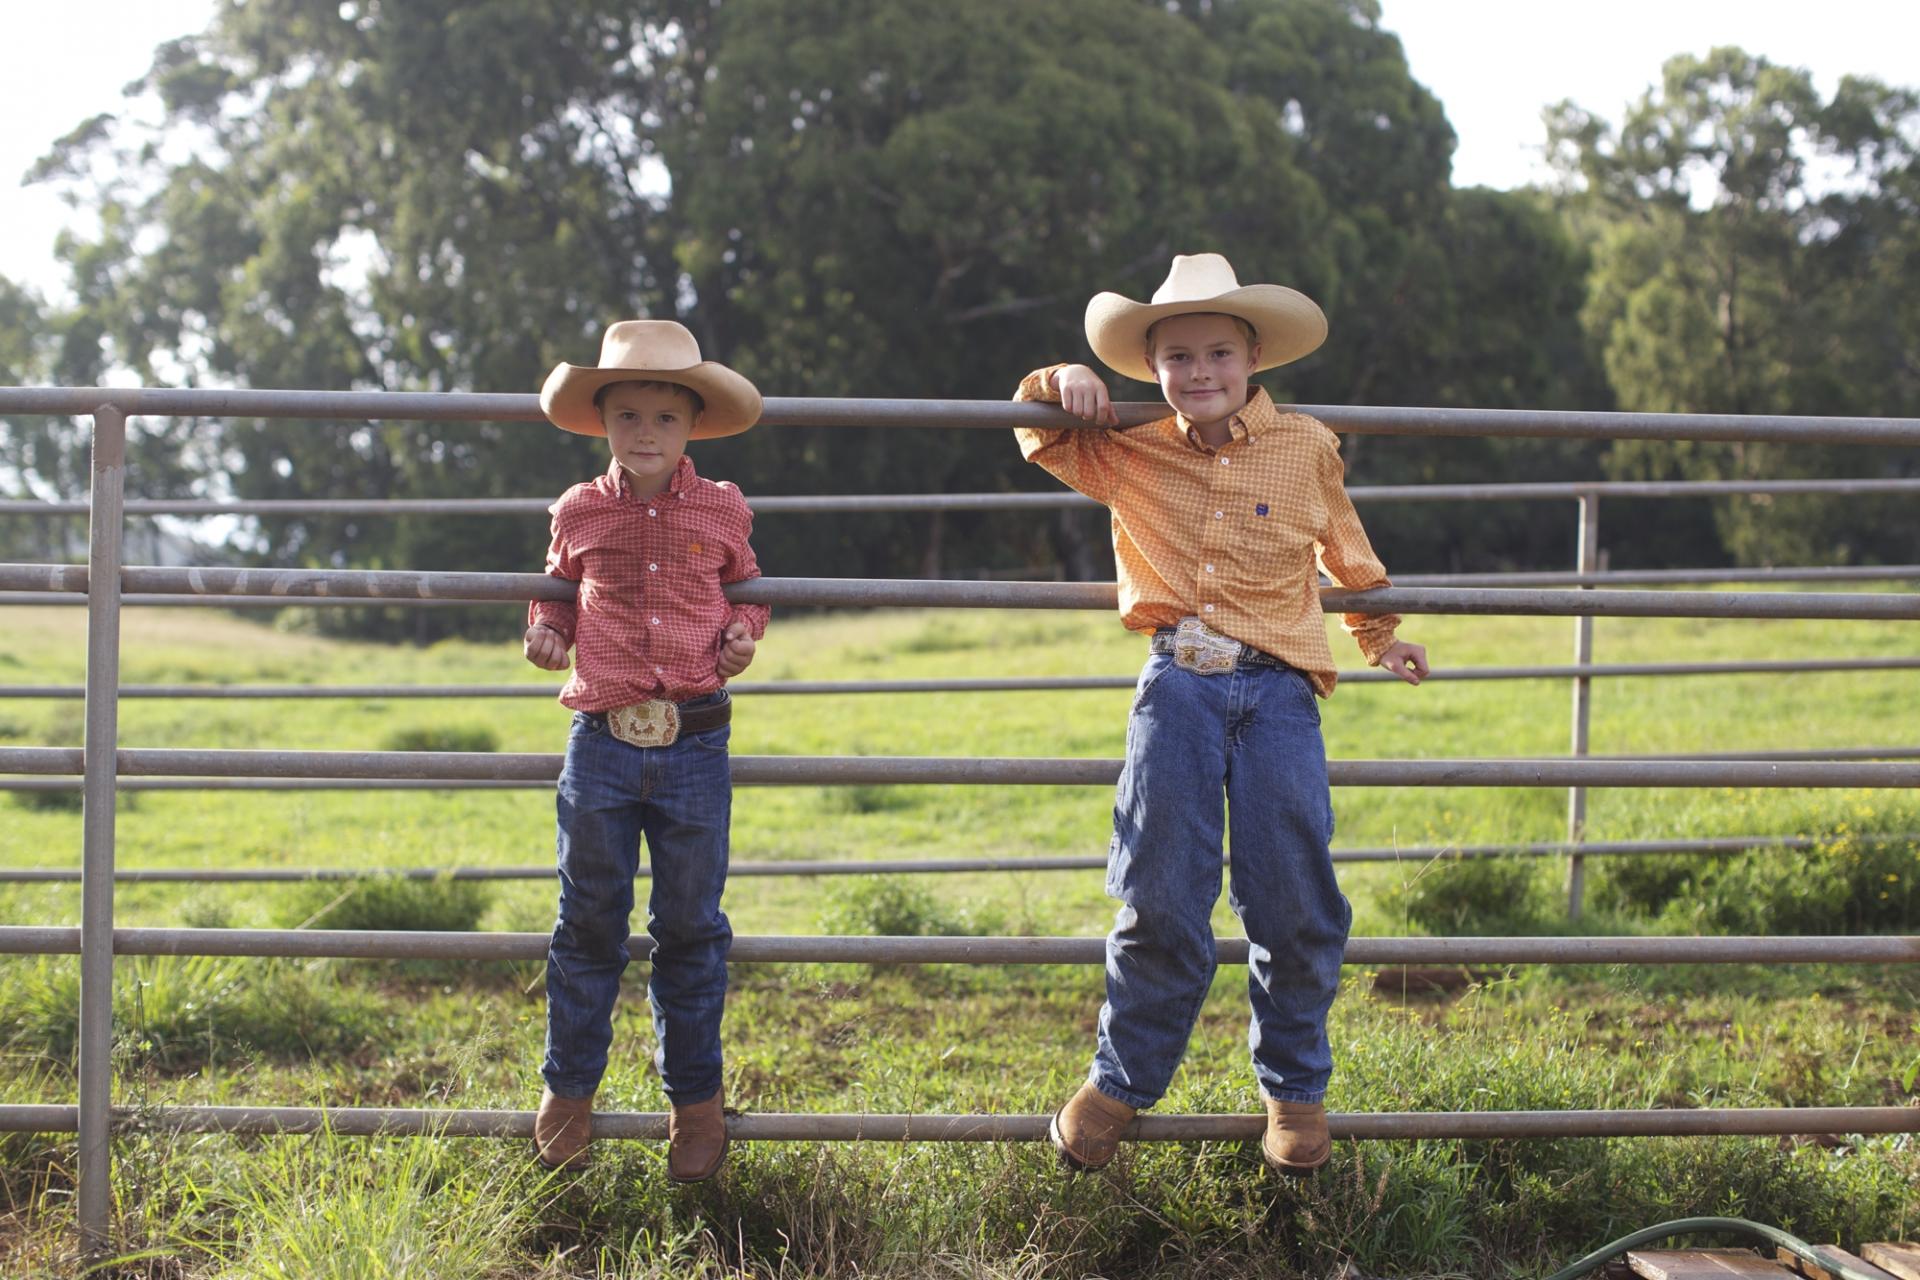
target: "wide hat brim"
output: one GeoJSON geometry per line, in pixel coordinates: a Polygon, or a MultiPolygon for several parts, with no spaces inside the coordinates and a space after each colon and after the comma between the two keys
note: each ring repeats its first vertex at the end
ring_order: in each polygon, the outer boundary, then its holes
{"type": "Polygon", "coordinates": [[[547,377],[540,394],[541,409],[555,426],[584,435],[605,437],[606,431],[593,397],[604,386],[627,381],[661,381],[685,386],[698,393],[704,404],[689,439],[707,439],[740,434],[755,425],[763,410],[762,396],[749,380],[718,362],[704,361],[692,366],[672,369],[655,369],[558,364],[547,377]]]}
{"type": "Polygon", "coordinates": [[[1158,321],[1178,315],[1216,313],[1239,317],[1253,326],[1261,354],[1252,371],[1259,372],[1302,359],[1324,343],[1328,330],[1326,317],[1313,301],[1290,287],[1255,283],[1205,298],[1179,300],[1156,304],[1137,302],[1112,292],[1099,293],[1088,305],[1085,322],[1087,338],[1098,359],[1119,374],[1142,381],[1158,382],[1146,358],[1146,332],[1158,321]]]}

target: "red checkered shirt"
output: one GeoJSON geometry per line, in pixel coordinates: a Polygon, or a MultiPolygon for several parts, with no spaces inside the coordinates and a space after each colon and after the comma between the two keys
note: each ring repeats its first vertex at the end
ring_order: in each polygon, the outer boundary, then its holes
{"type": "Polygon", "coordinates": [[[559,700],[572,709],[595,712],[659,698],[683,701],[719,690],[725,682],[716,669],[725,628],[736,620],[745,623],[756,640],[763,636],[771,611],[766,605],[734,605],[723,596],[722,585],[760,576],[750,544],[752,512],[736,485],[699,478],[690,459],[683,456],[666,489],[651,499],[637,498],[617,460],[600,478],[572,487],[554,505],[546,573],[579,583],[577,602],[540,601],[530,604],[529,623],[553,628],[576,652],[574,670],[559,700]]]}

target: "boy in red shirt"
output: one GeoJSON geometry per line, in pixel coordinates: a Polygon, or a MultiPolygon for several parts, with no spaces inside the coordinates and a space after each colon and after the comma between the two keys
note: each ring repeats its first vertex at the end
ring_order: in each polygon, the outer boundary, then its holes
{"type": "Polygon", "coordinates": [[[717,1174],[726,1154],[720,1034],[731,929],[719,905],[727,873],[731,787],[727,746],[731,708],[724,682],[747,668],[770,615],[766,606],[729,604],[722,585],[759,576],[749,539],[752,513],[736,486],[703,479],[683,452],[689,440],[741,433],[758,420],[762,397],[746,379],[717,363],[702,360],[693,334],[671,321],[636,320],[608,328],[598,366],[558,365],[542,387],[541,408],[561,429],[607,437],[612,460],[605,475],[572,488],[554,505],[547,573],[579,583],[576,603],[538,601],[530,607],[524,654],[542,669],[564,670],[570,646],[578,659],[559,700],[575,712],[557,793],[559,908],[548,957],[545,1087],[535,1122],[535,1152],[547,1168],[579,1168],[587,1158],[593,1097],[607,1066],[613,1008],[624,968],[640,842],[644,834],[651,870],[648,930],[654,941],[648,990],[658,1044],[655,1059],[670,1105],[668,1172],[675,1182],[697,1182],[717,1174]]]}
{"type": "MultiPolygon", "coordinates": [[[[1249,938],[1250,1049],[1268,1117],[1262,1155],[1280,1173],[1311,1174],[1332,1153],[1322,1100],[1332,1065],[1325,1027],[1352,913],[1336,884],[1329,849],[1334,828],[1317,700],[1331,694],[1336,678],[1317,592],[1317,568],[1350,589],[1388,585],[1344,488],[1338,437],[1313,417],[1280,409],[1249,375],[1307,356],[1325,340],[1326,319],[1309,298],[1276,284],[1241,286],[1223,256],[1179,256],[1150,304],[1103,292],[1089,304],[1085,325],[1092,350],[1115,372],[1159,385],[1174,415],[1129,430],[1019,429],[1024,456],[1110,509],[1123,625],[1153,637],[1130,715],[1106,888],[1122,904],[1107,942],[1107,988],[1089,1080],[1054,1118],[1049,1133],[1064,1162],[1077,1170],[1104,1167],[1136,1113],[1165,1094],[1217,968],[1211,917],[1220,889],[1227,807],[1232,809],[1231,903],[1249,938]]],[[[1015,398],[1057,402],[1081,418],[1113,429],[1118,422],[1102,380],[1085,365],[1052,366],[1027,376],[1015,398]]],[[[1367,660],[1417,685],[1428,670],[1424,648],[1395,639],[1395,615],[1344,617],[1367,660]]]]}

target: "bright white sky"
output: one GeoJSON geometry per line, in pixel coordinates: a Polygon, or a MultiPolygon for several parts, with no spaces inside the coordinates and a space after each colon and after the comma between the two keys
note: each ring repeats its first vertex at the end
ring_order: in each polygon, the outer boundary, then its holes
{"type": "MultiPolygon", "coordinates": [[[[1414,76],[1438,95],[1460,140],[1453,165],[1456,184],[1508,188],[1544,179],[1542,108],[1565,97],[1611,118],[1656,80],[1665,57],[1732,43],[1781,63],[1812,69],[1821,92],[1829,94],[1843,73],[1865,73],[1905,87],[1920,87],[1920,5],[1908,0],[1823,0],[1815,6],[1752,0],[1613,0],[1604,6],[1553,0],[1383,0],[1384,24],[1401,36],[1414,76]]],[[[8,37],[0,50],[0,273],[48,293],[61,287],[50,249],[56,231],[75,216],[44,189],[18,187],[18,177],[60,136],[93,113],[123,110],[120,88],[143,72],[157,42],[202,29],[214,8],[213,0],[68,0],[63,4],[9,4],[8,37]]]]}

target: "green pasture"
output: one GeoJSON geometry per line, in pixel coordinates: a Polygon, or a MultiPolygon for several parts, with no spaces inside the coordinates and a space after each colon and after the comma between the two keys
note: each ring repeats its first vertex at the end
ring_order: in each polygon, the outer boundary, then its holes
{"type": "MultiPolygon", "coordinates": [[[[658,1147],[607,1145],[581,1180],[540,1180],[512,1144],[236,1139],[145,1134],[118,1139],[119,1274],[165,1276],[1135,1275],[1324,1276],[1349,1259],[1370,1275],[1536,1274],[1658,1217],[1733,1212],[1842,1242],[1920,1235],[1920,1155],[1904,1137],[1827,1143],[1724,1140],[1349,1145],[1315,1183],[1279,1185],[1238,1145],[1143,1146],[1099,1178],[1065,1179],[1041,1148],[740,1146],[721,1187],[669,1191],[658,1147]],[[327,1238],[365,1240],[365,1249],[315,1250],[327,1238]]],[[[1920,1096],[1920,976],[1901,969],[1601,967],[1480,971],[1436,976],[1353,971],[1333,1016],[1337,1110],[1908,1104],[1920,1096]]],[[[540,966],[207,960],[121,962],[118,1001],[119,1101],[529,1107],[538,1093],[540,966]]],[[[1050,1111],[1083,1075],[1101,992],[1097,968],[737,967],[727,1021],[730,1104],[756,1111],[1050,1111]]],[[[1593,838],[1810,833],[1828,843],[1799,857],[1595,859],[1588,932],[1721,930],[1753,900],[1792,920],[1801,881],[1876,899],[1877,919],[1916,933],[1913,846],[1836,880],[1830,864],[1863,857],[1849,833],[1920,830],[1920,802],[1895,792],[1618,790],[1590,796],[1593,838]]],[[[123,867],[534,864],[552,857],[551,792],[147,793],[122,798],[118,848],[123,867]]],[[[734,798],[736,860],[1097,854],[1109,836],[1107,787],[742,788],[734,798]]],[[[1595,680],[1592,750],[1610,754],[1920,743],[1915,672],[1595,680]]],[[[735,754],[1119,756],[1129,694],[1112,692],[740,697],[735,754]]],[[[1131,673],[1145,649],[1107,614],[902,612],[777,617],[746,680],[1131,673]]],[[[726,905],[739,934],[888,931],[1099,935],[1111,917],[1099,871],[895,878],[737,878],[726,905]]],[[[343,643],[200,609],[130,609],[123,624],[125,682],[558,684],[507,646],[451,642],[420,650],[343,643]]],[[[491,741],[498,751],[560,751],[567,712],[546,698],[445,701],[123,701],[124,746],[380,749],[405,741],[491,741]]],[[[546,930],[552,886],[123,885],[116,915],[125,924],[406,926],[546,930]]],[[[1346,686],[1322,710],[1332,758],[1542,755],[1566,751],[1570,694],[1565,681],[1441,683],[1346,686]]],[[[1361,935],[1425,932],[1438,885],[1473,919],[1562,932],[1559,861],[1464,867],[1415,857],[1342,871],[1361,935]]],[[[1380,846],[1551,840],[1564,834],[1564,790],[1340,789],[1337,844],[1380,846]]],[[[1606,662],[1912,654],[1913,627],[1894,623],[1601,620],[1594,655],[1606,662]]],[[[0,1090],[10,1102],[72,1098],[72,960],[0,961],[0,1090]]],[[[69,1273],[71,1137],[0,1139],[0,1273],[69,1273]]],[[[1166,1111],[1253,1110],[1241,977],[1222,971],[1166,1111]]],[[[1420,618],[1404,628],[1438,667],[1563,662],[1572,650],[1568,620],[1420,618]]],[[[84,613],[52,608],[0,612],[0,684],[83,679],[84,613]]],[[[78,810],[0,798],[0,863],[76,866],[78,810]]],[[[639,968],[619,1014],[605,1109],[661,1107],[639,968]]],[[[0,745],[77,744],[79,702],[0,701],[0,745]]],[[[77,884],[0,888],[0,924],[77,922],[77,884]]]]}

